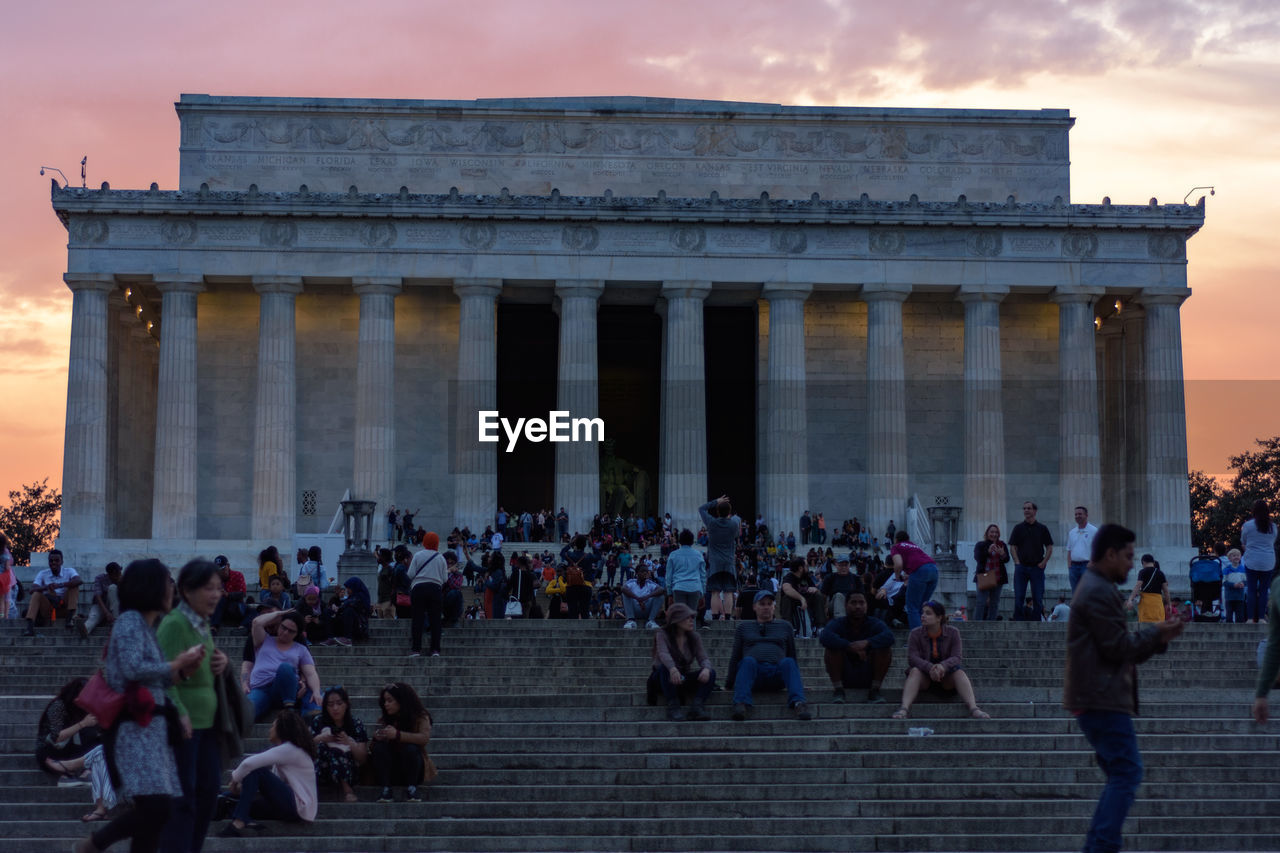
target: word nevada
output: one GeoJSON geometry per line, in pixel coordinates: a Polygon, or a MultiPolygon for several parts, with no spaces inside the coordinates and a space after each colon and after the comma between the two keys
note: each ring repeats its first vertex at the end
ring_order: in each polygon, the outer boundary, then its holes
{"type": "Polygon", "coordinates": [[[513,425],[509,419],[500,417],[498,411],[483,410],[478,412],[478,441],[486,443],[495,443],[501,441],[497,431],[500,426],[507,438],[506,452],[512,453],[522,434],[525,440],[536,443],[546,440],[553,442],[603,442],[605,433],[604,422],[602,418],[571,418],[569,412],[561,410],[549,412],[547,421],[540,418],[518,418],[513,425]]]}

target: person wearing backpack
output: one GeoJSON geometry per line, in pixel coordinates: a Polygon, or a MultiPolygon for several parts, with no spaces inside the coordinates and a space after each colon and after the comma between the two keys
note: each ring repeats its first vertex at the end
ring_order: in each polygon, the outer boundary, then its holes
{"type": "Polygon", "coordinates": [[[422,652],[422,634],[425,619],[429,619],[429,627],[431,635],[430,657],[440,657],[440,651],[443,615],[443,591],[447,576],[447,563],[439,551],[439,536],[433,532],[427,532],[423,538],[424,548],[414,555],[407,571],[410,587],[411,627],[411,650],[408,657],[420,657],[422,652]]]}
{"type": "Polygon", "coordinates": [[[572,543],[561,551],[561,558],[565,564],[566,602],[568,606],[568,619],[585,619],[589,617],[590,600],[595,573],[594,569],[599,559],[597,555],[586,553],[587,536],[579,534],[572,543]]]}

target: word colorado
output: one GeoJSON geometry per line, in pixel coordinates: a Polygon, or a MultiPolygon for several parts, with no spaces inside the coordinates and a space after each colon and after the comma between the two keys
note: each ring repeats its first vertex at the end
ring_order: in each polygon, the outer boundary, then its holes
{"type": "Polygon", "coordinates": [[[478,411],[478,441],[488,443],[495,443],[501,440],[497,432],[500,425],[508,440],[506,452],[512,452],[522,434],[527,441],[538,443],[547,440],[554,442],[604,442],[604,421],[600,418],[570,418],[569,411],[550,411],[546,421],[540,418],[518,418],[513,425],[509,419],[499,417],[498,411],[478,411]]]}

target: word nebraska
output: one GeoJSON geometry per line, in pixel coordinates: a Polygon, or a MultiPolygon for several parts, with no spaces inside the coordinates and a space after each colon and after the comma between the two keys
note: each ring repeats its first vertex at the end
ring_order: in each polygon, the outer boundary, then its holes
{"type": "Polygon", "coordinates": [[[554,442],[603,442],[605,433],[604,422],[602,418],[570,418],[569,411],[551,411],[547,420],[536,418],[517,418],[513,426],[508,419],[499,417],[498,411],[483,410],[478,412],[478,438],[479,442],[494,443],[500,440],[497,430],[500,425],[508,440],[507,453],[512,452],[522,433],[526,440],[537,443],[547,440],[554,442]]]}

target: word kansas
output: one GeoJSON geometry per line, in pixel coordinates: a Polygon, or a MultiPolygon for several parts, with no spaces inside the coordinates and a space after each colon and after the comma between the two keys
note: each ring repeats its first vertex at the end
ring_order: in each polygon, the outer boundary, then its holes
{"type": "Polygon", "coordinates": [[[571,418],[569,411],[550,411],[547,420],[539,418],[518,418],[513,425],[509,419],[500,417],[498,411],[483,410],[478,412],[478,441],[488,443],[500,442],[499,426],[505,434],[508,442],[506,452],[512,452],[523,434],[525,440],[536,443],[546,440],[553,442],[604,442],[604,420],[600,418],[571,418]]]}

